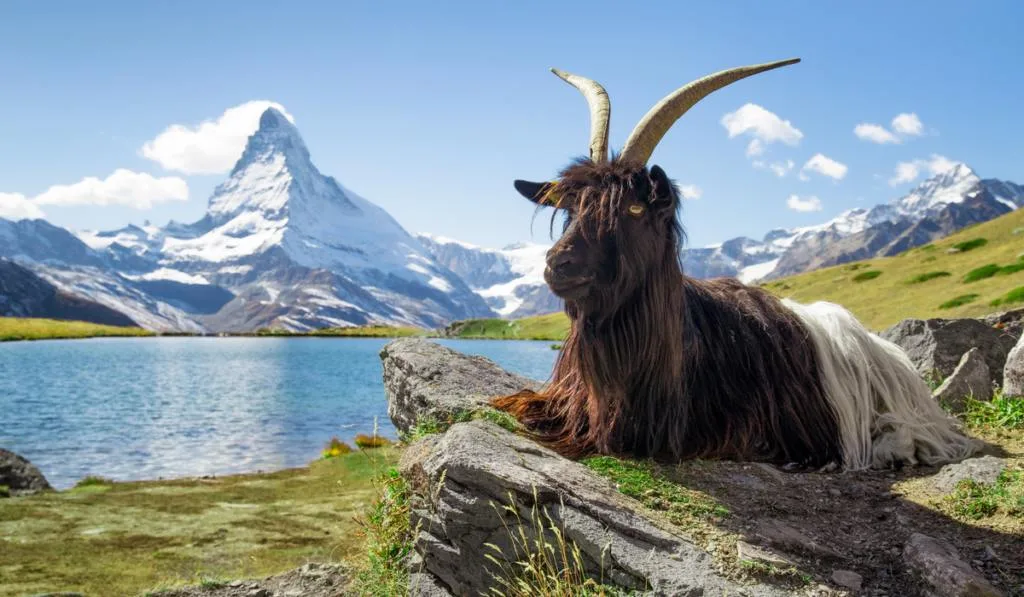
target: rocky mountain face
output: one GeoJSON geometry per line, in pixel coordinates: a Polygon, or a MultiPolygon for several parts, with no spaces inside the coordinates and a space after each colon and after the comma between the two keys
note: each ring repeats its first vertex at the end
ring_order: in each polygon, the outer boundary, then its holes
{"type": "Polygon", "coordinates": [[[268,108],[226,181],[215,189],[204,217],[193,224],[169,223],[166,227],[130,226],[116,231],[80,233],[79,238],[44,221],[0,222],[0,255],[17,260],[68,293],[99,301],[149,328],[196,331],[247,331],[269,326],[294,330],[377,323],[436,327],[456,319],[494,315],[483,297],[473,292],[461,278],[439,263],[383,209],[347,189],[315,168],[299,132],[280,112],[268,108]]]}
{"type": "Polygon", "coordinates": [[[515,318],[557,311],[562,308],[562,302],[550,292],[543,278],[543,273],[548,246],[534,243],[517,243],[501,249],[482,248],[455,240],[421,233],[419,240],[441,264],[449,268],[467,282],[474,291],[485,299],[490,307],[502,317],[515,318]]]}
{"type": "Polygon", "coordinates": [[[31,271],[9,260],[0,259],[0,317],[33,317],[63,320],[77,320],[109,325],[132,326],[136,323],[121,313],[97,303],[64,292],[31,271]]]}
{"type": "MultiPolygon", "coordinates": [[[[1024,205],[1024,186],[995,179],[980,179],[967,165],[959,164],[949,170],[925,181],[904,197],[874,207],[849,210],[820,225],[770,231],[760,240],[740,236],[708,247],[683,248],[680,257],[685,273],[696,278],[736,277],[745,282],[776,278],[852,261],[896,254],[946,236],[969,225],[993,219],[1024,205]]],[[[421,240],[438,260],[460,275],[503,316],[518,317],[551,312],[561,307],[543,282],[543,251],[512,253],[514,247],[498,250],[475,247],[458,241],[421,235],[421,240]]]]}

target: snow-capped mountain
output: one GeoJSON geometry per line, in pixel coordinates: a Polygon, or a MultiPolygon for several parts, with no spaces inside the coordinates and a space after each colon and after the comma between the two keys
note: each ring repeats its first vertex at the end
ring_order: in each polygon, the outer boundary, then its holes
{"type": "Polygon", "coordinates": [[[429,234],[419,234],[419,240],[441,264],[447,267],[467,282],[474,291],[485,299],[490,307],[503,317],[514,318],[560,310],[562,306],[561,301],[551,293],[543,279],[545,254],[550,246],[533,243],[517,243],[501,249],[482,248],[467,243],[429,234]]]}
{"type": "Polygon", "coordinates": [[[110,232],[80,232],[78,238],[42,221],[7,223],[9,227],[40,227],[57,240],[34,241],[24,233],[18,241],[8,241],[0,226],[0,255],[18,259],[62,289],[89,297],[121,311],[143,326],[161,329],[244,331],[268,326],[299,330],[321,327],[382,323],[436,327],[456,319],[494,315],[482,297],[471,290],[461,278],[435,260],[417,239],[406,232],[387,212],[317,170],[297,129],[278,111],[270,107],[261,117],[258,130],[252,135],[227,180],[213,191],[205,217],[192,224],[130,226],[110,232]]]}

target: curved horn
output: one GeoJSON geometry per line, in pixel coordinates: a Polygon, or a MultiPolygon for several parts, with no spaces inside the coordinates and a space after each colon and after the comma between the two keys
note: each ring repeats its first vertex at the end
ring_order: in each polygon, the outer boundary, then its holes
{"type": "Polygon", "coordinates": [[[595,163],[607,162],[610,113],[610,99],[604,88],[598,83],[590,79],[562,71],[552,67],[550,71],[563,80],[575,87],[584,95],[590,110],[591,123],[590,156],[595,163]]]}
{"type": "Polygon", "coordinates": [[[670,128],[681,116],[702,99],[713,92],[741,79],[766,71],[800,62],[799,58],[735,68],[718,72],[689,83],[670,94],[649,110],[632,131],[620,156],[620,160],[646,164],[657,145],[670,128]]]}

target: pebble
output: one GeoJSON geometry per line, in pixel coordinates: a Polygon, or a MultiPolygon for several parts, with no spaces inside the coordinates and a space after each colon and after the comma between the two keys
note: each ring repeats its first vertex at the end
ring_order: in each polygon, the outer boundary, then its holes
{"type": "Polygon", "coordinates": [[[846,570],[835,570],[831,576],[831,580],[840,586],[856,591],[860,590],[863,581],[862,576],[852,571],[846,570]]]}

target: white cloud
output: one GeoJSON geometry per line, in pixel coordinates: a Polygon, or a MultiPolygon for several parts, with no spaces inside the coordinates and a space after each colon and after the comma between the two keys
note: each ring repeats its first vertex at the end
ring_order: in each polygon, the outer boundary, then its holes
{"type": "Polygon", "coordinates": [[[678,185],[677,187],[682,198],[686,200],[694,200],[699,199],[702,195],[702,189],[695,185],[690,184],[688,185],[678,185]]]}
{"type": "Polygon", "coordinates": [[[784,162],[776,162],[769,165],[769,169],[770,169],[779,177],[784,177],[788,172],[792,170],[795,164],[792,160],[787,160],[784,162]]]}
{"type": "Polygon", "coordinates": [[[751,140],[747,147],[746,152],[746,157],[752,157],[762,155],[764,152],[764,145],[760,140],[755,138],[751,140]]]}
{"type": "Polygon", "coordinates": [[[789,209],[800,212],[813,212],[822,210],[822,203],[816,196],[810,196],[805,199],[800,198],[799,196],[794,194],[789,196],[786,203],[789,209]]]}
{"type": "Polygon", "coordinates": [[[895,144],[902,143],[907,137],[923,135],[923,124],[916,113],[900,113],[891,120],[892,132],[881,125],[870,123],[860,123],[854,129],[854,134],[860,139],[880,144],[890,143],[895,144]]]}
{"type": "Polygon", "coordinates": [[[167,201],[183,201],[188,199],[189,192],[186,181],[177,177],[163,177],[157,178],[147,173],[139,173],[124,169],[118,169],[102,181],[95,177],[87,177],[76,183],[68,185],[55,185],[32,199],[35,205],[96,205],[101,206],[118,205],[141,209],[151,208],[154,204],[167,201]]]}
{"type": "MultiPolygon", "coordinates": [[[[801,170],[801,175],[808,171],[815,172],[832,178],[836,180],[840,180],[844,178],[848,170],[847,166],[828,157],[820,153],[817,153],[805,163],[801,170]]],[[[806,176],[802,176],[800,180],[806,180],[806,176]]]]}
{"type": "Polygon", "coordinates": [[[891,125],[895,132],[903,135],[918,136],[922,134],[923,129],[923,125],[916,113],[902,113],[893,118],[891,125]]]}
{"type": "Polygon", "coordinates": [[[241,155],[248,137],[257,130],[260,116],[270,106],[282,112],[289,121],[294,122],[294,118],[279,103],[263,100],[255,100],[227,109],[217,120],[209,120],[193,126],[173,124],[153,139],[145,143],[141,150],[143,156],[158,163],[166,169],[189,174],[214,174],[228,172],[241,155]]]}
{"type": "MultiPolygon", "coordinates": [[[[779,142],[793,146],[797,145],[804,134],[789,122],[760,106],[752,103],[747,103],[735,111],[726,114],[721,118],[721,123],[726,129],[730,139],[743,134],[748,134],[764,144],[779,142]]],[[[751,154],[751,146],[747,147],[748,155],[756,155],[760,152],[751,154]]],[[[763,145],[759,144],[754,148],[763,149],[763,145]]]]}
{"type": "Polygon", "coordinates": [[[900,139],[884,127],[876,124],[862,123],[855,126],[854,133],[858,138],[880,144],[893,143],[900,143],[900,139]]]}
{"type": "Polygon", "coordinates": [[[894,176],[888,180],[891,186],[896,186],[900,184],[914,181],[921,175],[922,171],[927,170],[930,176],[933,176],[947,172],[961,163],[938,154],[932,154],[928,159],[919,159],[907,162],[900,162],[896,165],[894,176]]]}
{"type": "Polygon", "coordinates": [[[45,214],[40,210],[38,206],[23,195],[16,193],[4,193],[0,192],[0,217],[11,220],[32,219],[44,218],[45,214]]]}

